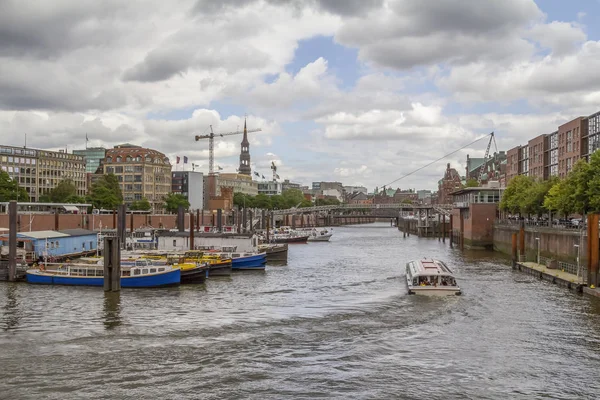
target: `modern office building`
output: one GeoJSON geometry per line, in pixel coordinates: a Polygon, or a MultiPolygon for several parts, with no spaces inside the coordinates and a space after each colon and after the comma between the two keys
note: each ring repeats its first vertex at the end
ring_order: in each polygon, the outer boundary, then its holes
{"type": "Polygon", "coordinates": [[[62,181],[66,179],[72,180],[76,187],[78,196],[86,196],[86,185],[85,162],[82,156],[67,153],[63,151],[53,151],[11,146],[0,146],[0,168],[8,173],[11,179],[15,180],[27,191],[32,202],[38,202],[41,196],[46,195],[62,181]]]}
{"type": "Polygon", "coordinates": [[[162,212],[164,204],[163,200],[172,190],[171,164],[168,158],[162,153],[155,150],[129,144],[122,144],[106,151],[106,156],[102,164],[104,174],[115,174],[121,185],[124,202],[128,204],[145,198],[151,203],[153,212],[162,212]]]}
{"type": "Polygon", "coordinates": [[[283,190],[282,187],[282,183],[281,183],[274,181],[264,181],[262,182],[258,182],[258,193],[260,194],[264,194],[269,196],[276,195],[281,195],[283,190]]]}
{"type": "Polygon", "coordinates": [[[102,147],[96,147],[92,148],[87,148],[83,150],[74,150],[72,154],[83,156],[86,163],[86,172],[92,174],[96,172],[100,166],[101,162],[105,158],[106,154],[106,149],[102,147]]]}
{"type": "Polygon", "coordinates": [[[204,181],[202,172],[184,171],[172,171],[172,193],[176,194],[180,194],[186,197],[190,204],[190,210],[200,210],[204,208],[204,181]]]}

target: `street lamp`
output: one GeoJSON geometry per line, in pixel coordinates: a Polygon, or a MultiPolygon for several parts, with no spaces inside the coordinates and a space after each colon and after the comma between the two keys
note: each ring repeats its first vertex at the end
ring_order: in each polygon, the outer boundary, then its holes
{"type": "Polygon", "coordinates": [[[577,276],[579,282],[580,268],[580,245],[578,244],[574,244],[574,247],[577,248],[577,259],[576,257],[577,265],[577,276]]]}
{"type": "Polygon", "coordinates": [[[534,239],[537,241],[537,264],[540,264],[540,238],[538,237],[534,239]]]}

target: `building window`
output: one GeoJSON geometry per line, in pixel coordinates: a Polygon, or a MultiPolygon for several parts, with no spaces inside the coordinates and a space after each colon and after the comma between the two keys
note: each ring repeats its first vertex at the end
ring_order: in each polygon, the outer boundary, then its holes
{"type": "Polygon", "coordinates": [[[175,240],[173,240],[173,246],[176,247],[177,245],[177,241],[175,240]]]}

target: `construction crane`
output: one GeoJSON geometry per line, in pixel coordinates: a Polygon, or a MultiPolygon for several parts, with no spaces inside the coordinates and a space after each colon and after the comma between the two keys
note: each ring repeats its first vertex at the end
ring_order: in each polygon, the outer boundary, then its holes
{"type": "MultiPolygon", "coordinates": [[[[213,130],[212,125],[210,125],[210,134],[202,135],[196,135],[194,140],[198,141],[202,139],[209,139],[209,175],[214,175],[214,138],[218,136],[221,137],[240,134],[244,134],[244,131],[225,132],[219,133],[214,133],[213,130]]],[[[258,129],[246,130],[245,129],[246,133],[249,133],[261,131],[263,130],[259,127],[258,129]]]]}
{"type": "Polygon", "coordinates": [[[275,172],[277,172],[277,168],[273,160],[272,163],[271,168],[273,172],[273,182],[275,182],[277,177],[278,177],[277,173],[275,172]]]}
{"type": "Polygon", "coordinates": [[[481,185],[483,176],[485,172],[488,158],[492,142],[493,142],[497,153],[497,146],[495,141],[494,132],[490,132],[490,139],[487,146],[483,160],[483,164],[481,166],[479,173],[477,182],[480,187],[481,185]]]}

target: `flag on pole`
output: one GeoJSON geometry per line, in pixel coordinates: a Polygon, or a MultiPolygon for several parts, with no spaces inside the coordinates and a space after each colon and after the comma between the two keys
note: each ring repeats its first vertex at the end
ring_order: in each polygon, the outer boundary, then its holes
{"type": "Polygon", "coordinates": [[[255,176],[260,177],[260,174],[259,173],[255,171],[255,173],[254,171],[255,176]]]}
{"type": "Polygon", "coordinates": [[[86,142],[89,142],[89,139],[87,133],[86,134],[86,142]]]}
{"type": "Polygon", "coordinates": [[[176,156],[176,164],[180,164],[180,157],[178,156],[176,156]]]}
{"type": "Polygon", "coordinates": [[[183,163],[186,164],[188,163],[188,158],[189,157],[185,156],[183,158],[183,163]]]}
{"type": "Polygon", "coordinates": [[[279,179],[280,179],[279,175],[277,174],[276,173],[276,178],[279,179]]]}
{"type": "Polygon", "coordinates": [[[262,175],[262,179],[266,179],[264,175],[262,175]]]}
{"type": "Polygon", "coordinates": [[[217,166],[218,170],[222,170],[224,169],[220,166],[217,166]]]}

